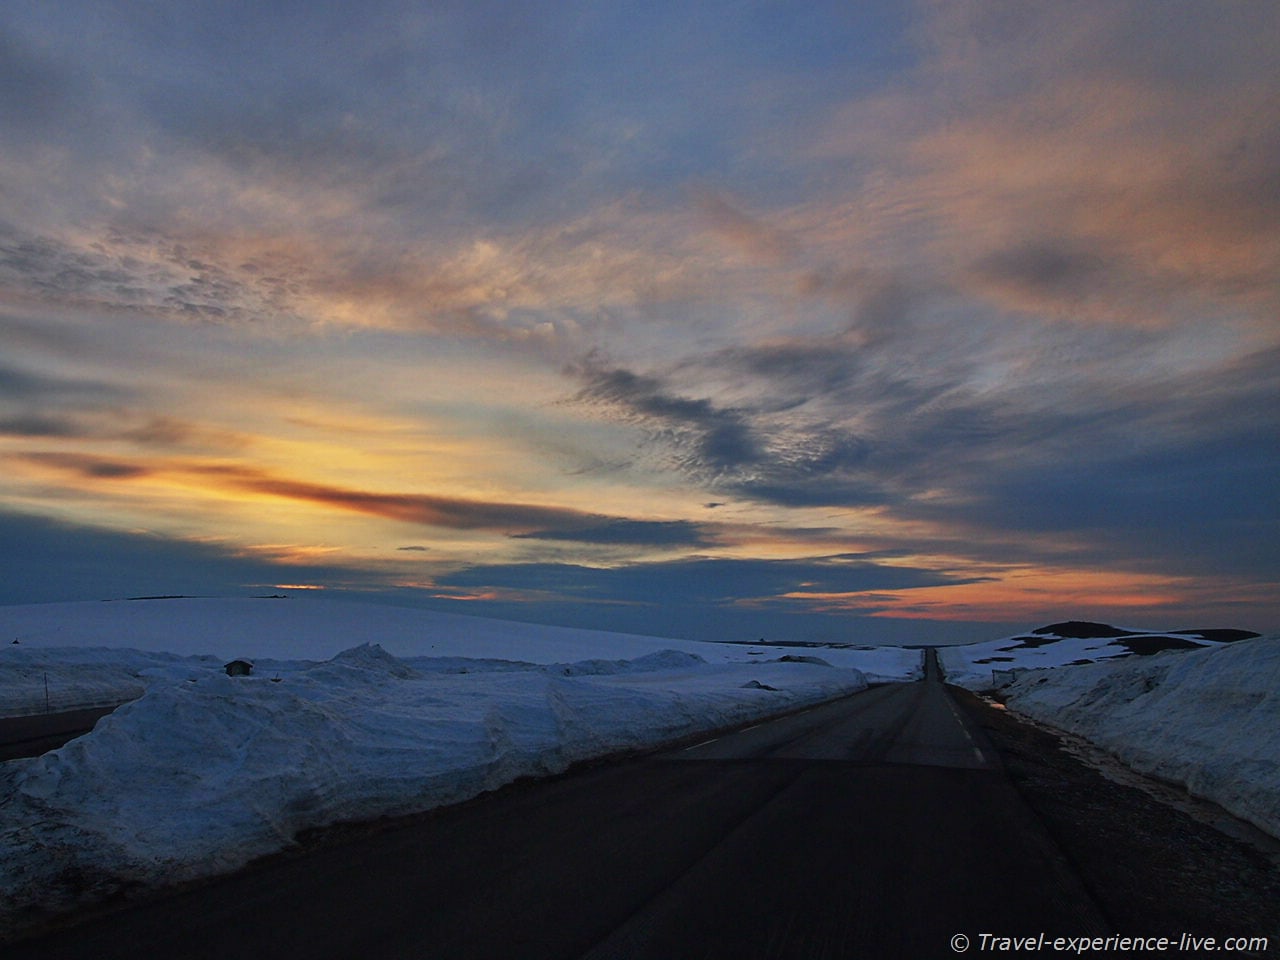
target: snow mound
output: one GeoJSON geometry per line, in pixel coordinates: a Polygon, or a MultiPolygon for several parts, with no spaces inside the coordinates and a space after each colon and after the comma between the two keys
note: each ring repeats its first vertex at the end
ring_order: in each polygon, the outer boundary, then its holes
{"type": "Polygon", "coordinates": [[[403,679],[418,677],[419,673],[403,661],[386,652],[379,644],[366,643],[359,646],[340,652],[326,664],[313,669],[315,674],[338,678],[345,678],[357,675],[370,680],[380,677],[403,679]]]}
{"type": "MultiPolygon", "coordinates": [[[[368,642],[322,662],[257,660],[253,676],[226,677],[217,658],[167,658],[118,650],[105,660],[94,651],[79,652],[96,668],[113,661],[126,671],[152,670],[147,693],[101,720],[93,732],[41,757],[0,763],[0,927],[132,886],[161,884],[227,871],[291,844],[301,831],[333,823],[406,813],[464,800],[524,776],[557,773],[579,760],[653,747],[858,691],[867,685],[860,671],[803,663],[712,663],[683,650],[654,651],[633,659],[577,661],[555,665],[474,661],[474,671],[454,656],[439,670],[429,658],[403,660],[368,642]]],[[[76,651],[61,650],[58,662],[73,666],[76,651]]]]}
{"type": "Polygon", "coordinates": [[[549,666],[546,670],[569,676],[606,676],[624,673],[632,673],[662,670],[682,670],[706,665],[707,661],[698,655],[675,650],[666,650],[629,660],[615,660],[591,659],[569,664],[558,664],[549,666]]]}
{"type": "Polygon", "coordinates": [[[1184,785],[1191,793],[1211,800],[1274,835],[1280,836],[1280,723],[1280,635],[1209,646],[1204,649],[1021,674],[1006,690],[1008,706],[1049,724],[1087,738],[1138,771],[1184,785]]]}

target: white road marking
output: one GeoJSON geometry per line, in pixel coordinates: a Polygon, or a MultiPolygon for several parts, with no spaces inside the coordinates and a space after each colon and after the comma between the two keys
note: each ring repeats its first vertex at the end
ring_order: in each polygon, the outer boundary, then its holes
{"type": "Polygon", "coordinates": [[[949,708],[960,727],[961,731],[970,744],[974,746],[975,751],[977,750],[976,743],[970,733],[952,701],[949,698],[947,702],[949,708]]]}
{"type": "Polygon", "coordinates": [[[721,738],[717,737],[698,743],[686,748],[684,748],[686,752],[694,750],[698,748],[718,741],[721,738]]]}

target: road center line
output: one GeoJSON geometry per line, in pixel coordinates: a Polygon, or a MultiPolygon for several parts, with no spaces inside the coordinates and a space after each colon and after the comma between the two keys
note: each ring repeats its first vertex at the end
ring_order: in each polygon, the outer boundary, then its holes
{"type": "Polygon", "coordinates": [[[947,703],[950,710],[966,739],[970,744],[974,746],[975,752],[978,752],[976,744],[965,723],[959,714],[953,702],[948,698],[947,703]]]}

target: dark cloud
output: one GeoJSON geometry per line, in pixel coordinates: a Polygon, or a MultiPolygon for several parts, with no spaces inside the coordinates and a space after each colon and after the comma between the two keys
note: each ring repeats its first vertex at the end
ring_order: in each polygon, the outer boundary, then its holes
{"type": "MultiPolygon", "coordinates": [[[[565,623],[631,632],[712,640],[755,638],[851,642],[901,642],[941,634],[935,625],[904,624],[858,614],[854,611],[824,612],[821,603],[808,598],[787,598],[786,593],[854,592],[904,589],[964,582],[944,572],[881,564],[861,554],[802,560],[694,559],[599,568],[554,563],[479,565],[439,577],[436,582],[441,597],[505,592],[524,599],[508,601],[468,600],[461,608],[491,615],[565,623]]],[[[888,605],[888,600],[869,595],[863,613],[870,615],[888,605]]]]}
{"type": "Polygon", "coordinates": [[[748,499],[784,507],[860,507],[883,506],[890,498],[883,486],[873,479],[862,481],[856,479],[834,480],[830,478],[800,478],[746,481],[731,485],[730,489],[748,499]]]}
{"type": "Polygon", "coordinates": [[[758,462],[762,456],[743,411],[720,408],[707,399],[688,398],[672,392],[661,380],[618,367],[605,368],[589,360],[582,371],[588,384],[576,395],[577,402],[611,406],[631,418],[654,425],[658,431],[689,447],[688,457],[691,465],[717,473],[738,468],[758,462]]]}
{"type": "MultiPolygon", "coordinates": [[[[987,357],[1002,353],[998,328],[922,322],[918,316],[909,322],[899,318],[874,335],[854,324],[837,335],[796,336],[729,347],[682,364],[678,372],[684,378],[729,380],[752,404],[740,403],[738,415],[756,437],[762,456],[739,471],[718,475],[718,489],[774,504],[789,506],[896,506],[922,492],[945,485],[947,475],[986,458],[1001,445],[1035,433],[1029,410],[1016,408],[1010,398],[1022,385],[1010,382],[974,387],[987,357]]],[[[913,292],[889,312],[894,313],[905,303],[923,304],[913,292]]]]}
{"type": "Polygon", "coordinates": [[[825,345],[846,366],[854,358],[868,350],[879,350],[911,337],[915,331],[914,316],[932,297],[924,278],[909,279],[896,272],[832,263],[804,271],[799,277],[797,288],[805,296],[830,302],[848,314],[848,324],[841,337],[827,337],[825,345]],[[857,348],[855,353],[851,353],[850,346],[857,348]]]}
{"type": "Polygon", "coordinates": [[[47,452],[34,452],[14,455],[19,459],[73,473],[88,479],[134,479],[151,475],[155,472],[149,466],[87,454],[47,452]]]}
{"type": "Polygon", "coordinates": [[[1280,579],[1280,488],[1273,480],[1280,443],[1272,430],[1169,448],[1035,466],[1010,464],[1006,469],[970,487],[971,502],[960,512],[990,531],[1017,532],[1032,541],[1049,539],[1059,544],[1063,558],[1090,559],[1098,563],[1125,563],[1129,568],[1207,577],[1228,574],[1266,583],[1280,579]]]}
{"type": "MultiPolygon", "coordinates": [[[[1143,365],[1137,360],[1168,343],[1160,333],[1091,327],[1019,356],[1020,377],[1002,378],[975,390],[983,356],[999,356],[999,341],[953,365],[911,367],[899,346],[888,354],[829,338],[729,348],[678,368],[683,383],[714,371],[758,402],[725,408],[708,399],[692,400],[665,377],[610,368],[583,392],[591,401],[613,405],[622,419],[647,426],[655,443],[671,444],[678,465],[705,490],[785,507],[875,507],[896,521],[927,525],[915,542],[934,553],[960,553],[992,563],[1115,564],[1145,572],[1212,576],[1225,570],[1249,579],[1280,576],[1277,486],[1268,480],[1280,451],[1280,353],[1274,347],[1216,364],[1187,365],[1182,372],[1143,365]],[[702,462],[701,431],[727,416],[753,439],[751,458],[702,462]],[[859,432],[839,428],[850,416],[858,418],[859,432]]],[[[1072,269],[1092,269],[1043,248],[1025,250],[1004,266],[1023,270],[1027,282],[1076,282],[1072,269]]],[[[943,330],[941,336],[962,339],[968,332],[943,330]]]]}
{"type": "Polygon", "coordinates": [[[621,544],[657,546],[705,547],[711,542],[704,526],[690,521],[645,521],[621,519],[614,519],[592,526],[570,529],[539,530],[514,535],[519,538],[565,541],[599,544],[621,544]]]}
{"type": "Polygon", "coordinates": [[[493,587],[544,592],[564,596],[661,606],[669,604],[728,604],[781,599],[786,593],[841,593],[944,585],[963,581],[933,570],[884,565],[855,554],[806,560],[691,559],[603,568],[553,563],[489,565],[472,567],[438,578],[437,585],[457,587],[493,587]]]}
{"type": "Polygon", "coordinates": [[[686,521],[642,521],[565,508],[418,494],[395,494],[360,490],[286,478],[252,467],[179,462],[139,463],[90,454],[51,452],[32,452],[13,455],[18,458],[92,479],[128,479],[158,474],[195,476],[222,486],[376,516],[407,523],[461,530],[490,530],[518,538],[601,544],[620,544],[666,546],[703,546],[709,541],[705,526],[686,521]]]}
{"type": "Polygon", "coordinates": [[[279,478],[243,468],[207,468],[201,470],[243,488],[406,522],[455,529],[482,529],[506,533],[512,538],[608,545],[681,546],[706,546],[710,541],[706,527],[687,521],[647,521],[613,517],[569,509],[535,505],[480,501],[418,494],[394,495],[359,491],[279,478]]]}
{"type": "Polygon", "coordinates": [[[64,438],[83,436],[83,427],[72,418],[32,414],[14,417],[0,418],[0,433],[12,436],[64,438]]]}
{"type": "Polygon", "coordinates": [[[37,404],[29,400],[14,406],[28,409],[10,416],[0,416],[0,434],[16,437],[113,441],[123,441],[147,448],[165,449],[184,448],[214,449],[225,451],[242,449],[246,441],[243,435],[230,431],[207,428],[195,423],[163,415],[149,415],[129,407],[99,404],[90,406],[71,402],[76,398],[53,394],[37,404]],[[63,408],[68,412],[40,412],[63,408]]]}
{"type": "Polygon", "coordinates": [[[588,528],[601,522],[601,516],[570,509],[524,504],[489,502],[419,494],[392,494],[357,490],[279,477],[255,469],[231,466],[190,468],[194,471],[236,488],[368,514],[408,523],[471,530],[482,529],[510,533],[530,532],[534,530],[588,528]]]}
{"type": "Polygon", "coordinates": [[[333,565],[292,566],[253,559],[208,543],[195,543],[148,534],[126,533],[83,525],[64,524],[49,519],[0,510],[0,563],[6,574],[0,580],[0,603],[8,604],[166,595],[243,595],[255,588],[289,581],[359,587],[368,585],[373,578],[365,571],[333,565]]]}
{"type": "MultiPolygon", "coordinates": [[[[707,487],[777,503],[865,503],[877,498],[871,479],[849,477],[870,457],[870,445],[862,438],[825,424],[808,424],[776,419],[775,415],[804,401],[798,400],[779,405],[765,402],[765,409],[720,406],[708,399],[684,397],[657,376],[640,374],[618,367],[601,367],[589,360],[581,370],[588,384],[574,397],[576,402],[604,407],[626,421],[637,423],[648,430],[656,442],[668,445],[679,468],[707,487]],[[853,500],[845,498],[855,488],[858,492],[853,500]]],[[[763,358],[739,352],[736,358],[757,372],[767,365],[763,358]]],[[[794,373],[800,355],[798,350],[782,367],[794,373]]]]}
{"type": "Polygon", "coordinates": [[[0,242],[0,274],[11,283],[20,283],[23,288],[50,296],[59,295],[67,298],[108,291],[120,292],[130,284],[132,277],[128,272],[117,268],[106,258],[95,252],[81,251],[49,237],[17,234],[10,229],[0,242]]]}
{"type": "Polygon", "coordinates": [[[170,447],[180,445],[189,441],[200,431],[195,425],[169,416],[152,416],[138,426],[121,430],[119,436],[145,446],[170,447]]]}
{"type": "Polygon", "coordinates": [[[1100,256],[1075,248],[1070,243],[1037,241],[1011,247],[993,252],[979,259],[971,268],[978,277],[989,282],[1008,285],[1033,294],[1082,296],[1089,285],[1095,286],[1107,280],[1107,264],[1100,256]]]}
{"type": "Polygon", "coordinates": [[[774,401],[773,405],[782,408],[797,406],[813,398],[845,389],[866,371],[865,357],[843,337],[816,337],[807,339],[794,338],[726,348],[702,359],[702,364],[709,368],[741,370],[744,375],[759,379],[773,390],[782,392],[781,398],[774,401]]]}
{"type": "Polygon", "coordinates": [[[386,589],[378,572],[329,564],[297,565],[247,557],[214,545],[63,523],[0,510],[0,560],[7,572],[0,584],[0,604],[169,595],[224,596],[244,595],[285,582],[326,586],[325,595],[382,601],[532,622],[702,639],[776,639],[869,643],[980,639],[1000,632],[997,624],[938,625],[812,612],[805,603],[781,601],[756,607],[734,605],[751,594],[799,588],[818,578],[824,586],[898,588],[947,579],[930,571],[889,569],[855,557],[783,562],[692,561],[625,568],[612,572],[561,564],[503,565],[473,568],[440,578],[438,589],[386,589]],[[485,585],[544,594],[535,601],[448,601],[449,593],[464,596],[485,585]]]}
{"type": "Polygon", "coordinates": [[[130,391],[117,385],[101,381],[44,374],[0,363],[0,400],[35,401],[49,402],[64,398],[97,400],[122,398],[129,395],[130,391]]]}
{"type": "Polygon", "coordinates": [[[938,502],[924,497],[899,504],[898,515],[970,533],[969,555],[996,562],[1025,561],[1120,567],[1157,573],[1210,577],[1226,574],[1263,582],[1280,577],[1280,487],[1269,480],[1280,452],[1280,351],[1269,349],[1192,374],[1165,373],[1135,381],[1129,389],[1056,408],[1051,405],[1003,412],[997,429],[968,462],[938,465],[937,477],[950,495],[938,502]]]}
{"type": "Polygon", "coordinates": [[[50,237],[20,233],[0,230],[0,278],[12,288],[41,301],[181,319],[226,322],[260,321],[289,315],[289,303],[298,288],[270,275],[263,275],[257,265],[225,266],[193,257],[189,247],[162,235],[113,231],[87,245],[78,247],[50,237]]]}

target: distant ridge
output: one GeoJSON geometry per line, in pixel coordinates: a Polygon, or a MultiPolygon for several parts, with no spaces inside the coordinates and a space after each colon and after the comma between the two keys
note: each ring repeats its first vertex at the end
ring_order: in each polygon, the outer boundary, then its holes
{"type": "Polygon", "coordinates": [[[1252,631],[1236,629],[1208,628],[1200,628],[1196,629],[1183,629],[1172,631],[1174,634],[1198,636],[1206,640],[1222,643],[1235,642],[1241,640],[1257,638],[1260,634],[1252,631]]]}
{"type": "Polygon", "coordinates": [[[1082,665],[1103,661],[1112,661],[1134,656],[1147,657],[1167,651],[1185,651],[1223,646],[1263,636],[1250,630],[1223,628],[1200,628],[1172,631],[1131,629],[1087,620],[1067,620],[1043,626],[1026,633],[999,639],[946,648],[942,655],[948,678],[963,685],[988,685],[997,682],[992,670],[1002,671],[1006,680],[1013,670],[1082,665]]]}
{"type": "Polygon", "coordinates": [[[1202,628],[1167,631],[1139,631],[1120,628],[1104,623],[1071,620],[1052,624],[1030,631],[1037,636],[1078,639],[1111,639],[1127,637],[1167,637],[1171,638],[1194,637],[1217,643],[1226,643],[1255,638],[1261,635],[1249,630],[1222,628],[1202,628]]]}
{"type": "Polygon", "coordinates": [[[1061,637],[1078,639],[1111,638],[1134,635],[1135,631],[1129,631],[1106,624],[1087,621],[1077,621],[1073,620],[1051,624],[1037,629],[1030,632],[1039,635],[1054,635],[1061,637]]]}

